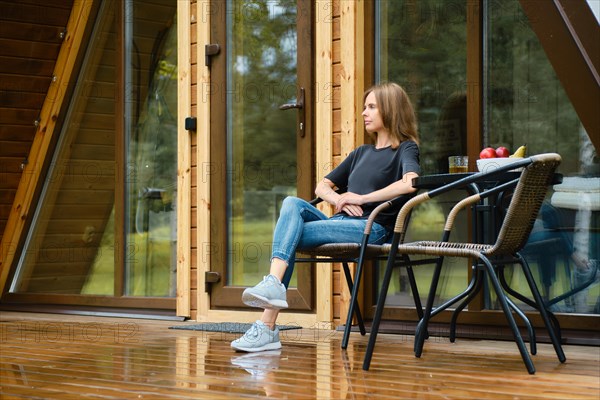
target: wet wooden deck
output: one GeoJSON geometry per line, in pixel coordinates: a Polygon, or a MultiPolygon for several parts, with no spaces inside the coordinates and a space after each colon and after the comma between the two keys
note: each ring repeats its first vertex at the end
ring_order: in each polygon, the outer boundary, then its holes
{"type": "Polygon", "coordinates": [[[550,345],[541,344],[534,359],[537,374],[528,375],[513,342],[462,339],[451,345],[446,338],[430,338],[421,359],[415,358],[412,351],[413,337],[397,335],[380,335],[370,372],[361,369],[367,338],[354,333],[347,351],[340,351],[341,333],[321,330],[293,330],[282,333],[283,348],[280,352],[252,355],[233,352],[228,345],[235,335],[167,329],[176,322],[5,312],[0,315],[0,398],[123,399],[216,399],[220,398],[355,399],[367,398],[468,399],[598,399],[600,395],[600,348],[584,346],[564,346],[568,362],[560,365],[550,345]]]}

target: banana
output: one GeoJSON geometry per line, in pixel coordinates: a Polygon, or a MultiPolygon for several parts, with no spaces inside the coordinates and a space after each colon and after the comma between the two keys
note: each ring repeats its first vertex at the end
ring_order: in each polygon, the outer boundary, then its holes
{"type": "Polygon", "coordinates": [[[522,145],[511,155],[508,157],[513,158],[524,158],[526,155],[526,145],[522,145]]]}

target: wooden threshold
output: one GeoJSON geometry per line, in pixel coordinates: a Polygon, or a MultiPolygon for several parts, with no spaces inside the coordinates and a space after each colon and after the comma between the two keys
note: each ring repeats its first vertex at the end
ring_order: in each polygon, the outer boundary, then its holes
{"type": "Polygon", "coordinates": [[[537,372],[534,376],[527,373],[513,342],[462,339],[451,345],[446,338],[432,337],[427,341],[422,358],[413,357],[413,336],[380,334],[370,371],[363,371],[361,367],[368,336],[352,335],[347,351],[340,350],[341,332],[306,329],[281,332],[283,347],[280,352],[247,354],[233,352],[229,343],[238,335],[167,329],[178,322],[3,312],[0,316],[0,395],[3,399],[24,398],[99,398],[111,399],[142,398],[179,399],[261,398],[269,397],[297,399],[330,398],[385,398],[528,399],[597,399],[600,392],[600,348],[587,346],[564,345],[567,362],[560,365],[551,346],[540,343],[537,355],[533,357],[537,372]]]}
{"type": "Polygon", "coordinates": [[[132,308],[100,307],[94,306],[92,307],[80,305],[76,307],[66,305],[52,304],[12,304],[2,303],[0,306],[0,313],[9,311],[20,313],[37,313],[60,314],[66,315],[67,320],[71,315],[80,316],[103,317],[110,317],[132,319],[148,319],[152,320],[185,321],[186,317],[177,316],[173,310],[141,308],[132,308]]]}

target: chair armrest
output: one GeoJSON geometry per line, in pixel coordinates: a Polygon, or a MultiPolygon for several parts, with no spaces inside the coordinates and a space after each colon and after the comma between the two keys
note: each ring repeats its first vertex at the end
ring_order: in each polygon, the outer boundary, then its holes
{"type": "MultiPolygon", "coordinates": [[[[323,201],[320,197],[317,197],[313,199],[308,202],[312,205],[315,206],[323,201]]],[[[347,190],[347,188],[343,188],[335,191],[336,193],[341,194],[346,192],[347,190]]]]}
{"type": "MultiPolygon", "coordinates": [[[[441,187],[428,192],[422,193],[409,200],[401,209],[396,220],[394,232],[404,234],[405,225],[409,215],[414,207],[429,200],[436,195],[473,183],[476,180],[472,180],[468,177],[461,180],[441,187]],[[470,179],[463,185],[454,185],[458,182],[464,181],[470,179]],[[433,191],[436,191],[433,196],[431,195],[433,191]]],[[[456,204],[449,213],[445,225],[444,230],[448,232],[451,230],[456,216],[460,210],[471,204],[476,203],[482,199],[516,185],[519,179],[510,181],[483,192],[474,194],[463,199],[456,204]]],[[[475,174],[480,176],[489,174],[475,174]]]]}
{"type": "Polygon", "coordinates": [[[518,160],[489,172],[479,172],[418,195],[406,203],[399,212],[394,229],[394,234],[401,234],[400,243],[404,238],[406,222],[412,210],[415,206],[425,202],[432,198],[455,189],[460,189],[470,186],[474,188],[475,193],[456,204],[448,215],[444,229],[444,237],[443,241],[447,241],[452,226],[457,213],[468,205],[476,203],[482,199],[514,186],[518,183],[520,177],[479,193],[475,184],[514,169],[524,168],[535,162],[553,162],[560,161],[560,155],[553,153],[536,155],[518,160]]]}
{"type": "Polygon", "coordinates": [[[458,202],[451,210],[448,215],[445,225],[444,230],[448,232],[451,231],[456,217],[459,212],[466,207],[474,204],[485,198],[515,186],[519,180],[518,178],[480,193],[475,194],[467,197],[458,202]]]}
{"type": "Polygon", "coordinates": [[[415,196],[408,200],[400,210],[398,214],[394,228],[394,233],[400,233],[404,236],[404,230],[406,226],[407,221],[413,208],[418,205],[427,201],[430,199],[429,192],[425,192],[415,196]]]}
{"type": "Polygon", "coordinates": [[[374,222],[376,216],[382,211],[394,205],[407,202],[415,196],[414,192],[409,194],[403,194],[382,203],[373,210],[369,216],[365,227],[364,234],[369,235],[371,231],[373,222],[374,222]]]}
{"type": "MultiPolygon", "coordinates": [[[[413,193],[409,194],[403,194],[382,203],[373,210],[369,216],[364,231],[364,235],[369,235],[371,231],[373,222],[374,222],[376,216],[382,211],[394,205],[401,203],[406,203],[409,199],[415,197],[413,193]]],[[[321,198],[317,197],[309,202],[311,205],[315,206],[323,201],[321,198]]],[[[341,194],[346,192],[348,188],[346,188],[336,190],[337,193],[341,194]]]]}
{"type": "MultiPolygon", "coordinates": [[[[394,230],[396,232],[402,232],[407,217],[412,209],[417,205],[429,200],[434,197],[450,191],[470,186],[477,182],[517,168],[525,167],[531,164],[534,160],[534,156],[515,161],[515,162],[498,168],[489,172],[480,172],[458,180],[440,187],[418,196],[410,202],[405,205],[398,216],[394,230]]],[[[477,193],[468,197],[457,203],[448,215],[444,229],[447,233],[451,230],[456,215],[461,209],[501,190],[504,190],[511,185],[515,185],[518,179],[516,179],[481,193],[477,193]]]]}
{"type": "MultiPolygon", "coordinates": [[[[529,157],[501,167],[489,172],[480,172],[447,184],[418,195],[406,203],[399,212],[394,228],[395,233],[405,234],[406,223],[414,207],[431,199],[432,198],[453,190],[464,188],[468,186],[474,188],[474,191],[478,191],[476,182],[492,177],[513,169],[527,166],[534,161],[529,157]]],[[[459,211],[468,205],[478,202],[483,196],[486,197],[498,191],[498,188],[505,188],[505,185],[514,185],[518,179],[489,190],[483,193],[476,193],[462,200],[456,204],[448,215],[444,229],[448,233],[451,229],[455,218],[459,211]]]]}
{"type": "Polygon", "coordinates": [[[314,198],[308,202],[312,205],[315,206],[323,201],[320,197],[316,197],[314,198]]]}

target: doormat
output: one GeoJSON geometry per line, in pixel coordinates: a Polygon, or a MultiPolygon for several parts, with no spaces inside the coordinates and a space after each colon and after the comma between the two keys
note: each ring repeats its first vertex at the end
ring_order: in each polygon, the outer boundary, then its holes
{"type": "MultiPolygon", "coordinates": [[[[197,331],[213,332],[236,333],[243,334],[253,325],[249,323],[219,322],[221,323],[204,323],[172,326],[168,329],[190,330],[197,331]]],[[[296,329],[301,329],[301,326],[291,325],[277,325],[277,327],[280,331],[296,329]]]]}

